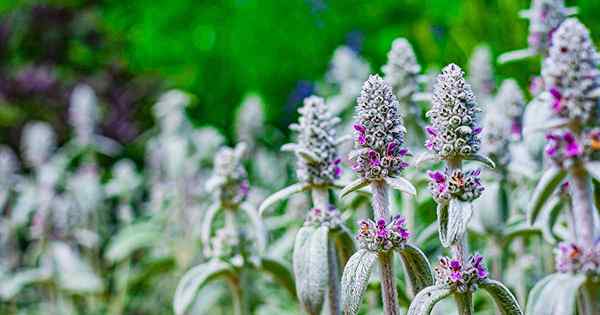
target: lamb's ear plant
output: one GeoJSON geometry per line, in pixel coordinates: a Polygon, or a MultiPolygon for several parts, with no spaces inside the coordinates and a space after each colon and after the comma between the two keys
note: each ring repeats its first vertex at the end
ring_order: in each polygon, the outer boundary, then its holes
{"type": "Polygon", "coordinates": [[[176,315],[185,314],[189,308],[193,305],[200,290],[213,280],[225,280],[230,290],[234,315],[251,314],[251,306],[247,295],[252,293],[252,288],[248,278],[248,270],[259,270],[270,274],[278,281],[293,295],[295,289],[292,276],[285,265],[275,260],[263,256],[265,244],[265,232],[257,211],[246,202],[249,188],[246,172],[242,164],[242,159],[245,153],[246,145],[242,143],[233,148],[223,148],[216,154],[213,174],[207,183],[208,189],[215,197],[214,204],[209,207],[202,223],[202,240],[204,244],[207,261],[192,268],[182,277],[176,290],[173,302],[173,308],[176,315]],[[217,216],[222,213],[224,222],[222,227],[217,228],[217,216]],[[216,230],[216,234],[211,233],[216,230]]]}
{"type": "Polygon", "coordinates": [[[481,195],[483,188],[479,176],[480,170],[463,170],[462,166],[463,160],[476,160],[487,165],[492,164],[487,157],[478,154],[480,147],[480,136],[481,128],[478,120],[479,108],[469,85],[465,82],[464,73],[456,64],[450,64],[443,69],[437,80],[432,99],[432,108],[427,114],[432,123],[427,129],[429,136],[425,146],[436,159],[444,161],[446,166],[443,171],[429,171],[431,193],[437,203],[437,216],[440,240],[442,245],[450,249],[452,257],[442,257],[436,269],[436,283],[422,290],[411,303],[408,314],[413,315],[429,314],[437,302],[453,294],[460,315],[474,314],[473,301],[473,292],[480,288],[488,292],[493,298],[500,313],[510,315],[523,313],[512,293],[501,283],[488,278],[488,273],[483,263],[483,257],[477,254],[468,256],[467,239],[467,226],[473,212],[473,201],[481,195]]]}
{"type": "Polygon", "coordinates": [[[484,107],[487,107],[493,97],[496,86],[494,77],[493,58],[490,47],[486,44],[480,44],[475,47],[469,60],[468,69],[468,81],[471,85],[475,96],[484,107]]]}
{"type": "Polygon", "coordinates": [[[557,314],[574,314],[577,308],[579,315],[598,314],[600,310],[600,244],[598,240],[598,214],[594,201],[592,179],[597,177],[600,164],[597,160],[600,136],[599,128],[600,112],[600,72],[598,68],[600,57],[590,37],[589,30],[576,19],[570,18],[563,22],[552,36],[552,45],[542,67],[542,75],[546,89],[540,96],[553,111],[555,120],[563,122],[548,129],[546,153],[550,161],[550,165],[538,183],[531,201],[529,216],[532,222],[536,220],[541,208],[564,180],[568,180],[572,207],[567,216],[571,218],[570,227],[573,237],[560,244],[557,250],[556,265],[558,272],[550,275],[538,282],[530,294],[527,309],[532,315],[550,312],[557,314]]]}
{"type": "Polygon", "coordinates": [[[373,218],[360,221],[359,226],[360,230],[357,236],[361,247],[350,259],[344,269],[342,280],[342,303],[344,314],[357,314],[373,268],[377,262],[380,276],[384,314],[400,314],[393,260],[393,252],[398,252],[403,263],[409,287],[413,294],[434,283],[429,264],[424,254],[416,247],[407,243],[410,234],[405,227],[405,219],[398,215],[391,215],[388,195],[390,187],[411,195],[416,195],[415,187],[408,181],[399,175],[409,165],[404,159],[410,154],[404,144],[406,131],[399,110],[399,104],[389,84],[377,75],[371,75],[364,84],[357,102],[354,127],[355,131],[355,149],[349,154],[353,164],[352,168],[360,177],[344,188],[340,194],[344,196],[363,187],[370,186],[372,197],[373,218]]]}
{"type": "Polygon", "coordinates": [[[565,7],[565,0],[532,0],[530,8],[519,12],[520,17],[529,20],[529,24],[528,47],[523,49],[509,52],[500,55],[498,59],[499,63],[505,63],[532,57],[537,55],[546,56],[551,45],[551,41],[552,35],[564,20],[570,16],[577,14],[577,7],[565,7]]]}
{"type": "Polygon", "coordinates": [[[297,232],[293,253],[293,264],[298,298],[305,311],[310,314],[319,314],[326,300],[330,314],[340,314],[339,281],[340,271],[354,250],[353,240],[348,230],[343,224],[340,213],[330,201],[330,189],[335,188],[341,172],[341,161],[336,148],[341,140],[336,137],[335,127],[340,119],[331,115],[322,97],[311,96],[304,100],[304,105],[299,110],[300,115],[298,124],[292,124],[289,128],[298,133],[298,142],[283,145],[282,150],[295,153],[297,160],[297,175],[300,182],[278,192],[267,198],[260,207],[261,213],[274,204],[299,192],[310,191],[313,205],[302,228],[297,232]]]}

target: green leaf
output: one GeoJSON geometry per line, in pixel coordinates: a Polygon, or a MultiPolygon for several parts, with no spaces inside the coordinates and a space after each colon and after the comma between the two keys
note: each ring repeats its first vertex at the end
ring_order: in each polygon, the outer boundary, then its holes
{"type": "Polygon", "coordinates": [[[426,162],[435,161],[437,162],[439,160],[438,156],[432,153],[428,152],[423,152],[415,161],[414,163],[415,167],[419,167],[426,162]]]}
{"type": "Polygon", "coordinates": [[[296,183],[281,190],[271,195],[265,199],[262,203],[259,208],[259,215],[263,215],[266,210],[278,202],[282,201],[288,198],[292,195],[306,190],[308,188],[305,184],[301,183],[296,183]]]}
{"type": "Polygon", "coordinates": [[[426,315],[430,314],[432,310],[436,303],[449,296],[452,292],[450,288],[446,286],[442,285],[428,287],[420,291],[412,301],[408,311],[406,315],[426,315]]]}
{"type": "Polygon", "coordinates": [[[114,263],[121,261],[132,255],[136,251],[141,249],[150,247],[158,240],[162,237],[160,227],[153,223],[149,222],[144,222],[131,225],[120,231],[109,243],[104,256],[107,261],[114,263]]]}
{"type": "Polygon", "coordinates": [[[532,290],[529,296],[526,311],[527,314],[543,315],[570,315],[575,314],[575,302],[579,289],[586,280],[585,275],[579,275],[564,273],[555,273],[541,280],[532,290]]]}
{"type": "Polygon", "coordinates": [[[214,203],[208,208],[202,221],[202,226],[201,239],[204,245],[210,244],[210,239],[212,228],[212,224],[215,218],[218,213],[222,208],[220,204],[214,203]]]}
{"type": "Polygon", "coordinates": [[[432,223],[423,229],[418,235],[415,241],[415,243],[421,246],[434,237],[438,232],[438,223],[437,221],[432,223]]]}
{"type": "Polygon", "coordinates": [[[495,164],[489,157],[482,155],[478,154],[474,154],[465,157],[465,160],[467,160],[479,162],[483,164],[489,168],[495,168],[495,164]]]}
{"type": "Polygon", "coordinates": [[[358,313],[364,293],[365,293],[374,263],[377,257],[376,253],[363,249],[362,249],[353,254],[344,269],[341,282],[341,301],[344,315],[353,315],[358,313]]]}
{"type": "Polygon", "coordinates": [[[588,161],[585,163],[585,167],[588,172],[595,180],[600,182],[600,161],[588,161]]]}
{"type": "Polygon", "coordinates": [[[561,183],[567,175],[566,171],[556,167],[552,167],[545,171],[534,190],[527,210],[528,216],[528,222],[533,225],[546,202],[561,183]]]}
{"type": "Polygon", "coordinates": [[[426,256],[420,249],[415,246],[410,244],[406,244],[403,249],[399,250],[399,252],[405,271],[405,276],[407,279],[407,286],[411,296],[415,296],[420,291],[425,288],[434,284],[433,274],[429,263],[426,256]]]}
{"type": "Polygon", "coordinates": [[[369,181],[365,179],[361,178],[358,179],[352,182],[342,189],[340,193],[340,197],[344,197],[353,192],[369,185],[369,181]]]}
{"type": "Polygon", "coordinates": [[[264,253],[266,249],[267,237],[267,233],[260,217],[260,216],[253,206],[248,203],[242,203],[240,206],[241,210],[246,214],[250,221],[253,227],[253,233],[256,238],[256,244],[259,252],[264,253]]]}
{"type": "Polygon", "coordinates": [[[53,242],[50,246],[55,269],[54,276],[60,288],[75,293],[90,294],[101,293],[104,288],[102,280],[93,270],[91,266],[87,262],[83,260],[79,253],[75,251],[65,243],[59,242],[53,242]]]}
{"type": "Polygon", "coordinates": [[[509,289],[501,283],[497,281],[488,279],[480,283],[480,287],[490,294],[494,300],[498,309],[502,315],[522,315],[523,313],[516,299],[509,289]]]}
{"type": "Polygon", "coordinates": [[[291,295],[295,296],[296,292],[295,285],[292,272],[285,265],[279,261],[273,258],[263,257],[261,260],[261,270],[270,275],[279,283],[285,288],[286,288],[291,295]]]}
{"type": "Polygon", "coordinates": [[[173,309],[176,315],[181,315],[185,314],[187,310],[194,302],[195,297],[203,286],[217,278],[230,274],[233,272],[229,264],[220,261],[214,260],[207,263],[195,266],[187,272],[180,281],[176,289],[173,301],[173,309]]]}
{"type": "Polygon", "coordinates": [[[392,188],[406,193],[413,196],[416,195],[416,189],[409,181],[402,177],[385,177],[385,182],[392,188]]]}
{"type": "Polygon", "coordinates": [[[351,232],[348,229],[348,228],[342,225],[339,229],[333,231],[333,235],[332,236],[335,240],[336,249],[339,257],[340,257],[340,266],[344,266],[348,261],[352,254],[354,253],[355,249],[354,239],[351,232]]]}
{"type": "Polygon", "coordinates": [[[0,299],[7,301],[12,299],[25,287],[29,285],[46,281],[50,278],[50,270],[40,269],[32,269],[19,271],[4,277],[0,277],[0,299]]]}
{"type": "Polygon", "coordinates": [[[502,234],[502,240],[503,244],[508,244],[514,239],[518,237],[525,237],[537,235],[542,234],[539,228],[531,226],[521,217],[518,221],[510,223],[511,224],[507,225],[502,234]]]}
{"type": "Polygon", "coordinates": [[[468,224],[473,212],[471,202],[465,202],[455,199],[451,199],[447,205],[438,205],[438,221],[440,240],[444,247],[448,247],[462,237],[466,231],[468,224]]]}

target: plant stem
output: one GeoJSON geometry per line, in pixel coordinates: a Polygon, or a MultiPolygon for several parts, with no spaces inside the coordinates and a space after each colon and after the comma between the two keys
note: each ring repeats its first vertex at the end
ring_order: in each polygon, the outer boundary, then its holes
{"type": "Polygon", "coordinates": [[[245,315],[250,314],[246,303],[241,284],[240,285],[241,276],[239,277],[228,277],[227,282],[230,288],[232,294],[233,308],[233,315],[245,315]]]}
{"type": "MultiPolygon", "coordinates": [[[[395,277],[393,269],[393,257],[391,253],[383,253],[379,255],[379,265],[382,290],[382,296],[384,308],[384,314],[389,315],[399,314],[399,308],[395,282],[395,277]]],[[[382,181],[375,181],[371,183],[373,212],[376,219],[380,218],[389,219],[389,201],[387,185],[382,181]]]]}
{"type": "Polygon", "coordinates": [[[595,315],[600,314],[600,283],[595,283],[590,279],[588,279],[581,289],[581,294],[582,310],[580,310],[582,315],[595,315]]]}
{"type": "Polygon", "coordinates": [[[589,176],[583,165],[582,161],[578,159],[569,169],[569,173],[571,178],[572,190],[573,212],[575,223],[578,243],[586,248],[592,248],[594,239],[594,232],[593,203],[591,181],[589,176]]]}
{"type": "MultiPolygon", "coordinates": [[[[328,302],[328,306],[331,315],[335,315],[340,314],[341,309],[340,304],[339,277],[338,259],[334,240],[328,240],[328,247],[327,251],[328,259],[328,275],[329,279],[327,295],[328,302]]],[[[327,188],[321,187],[312,187],[311,192],[312,200],[314,208],[318,208],[322,211],[327,211],[329,204],[329,192],[327,188]]]]}
{"type": "Polygon", "coordinates": [[[328,290],[328,302],[330,313],[332,315],[337,315],[341,313],[340,301],[339,276],[338,256],[336,252],[335,240],[328,239],[328,275],[329,279],[328,290]]]}
{"type": "Polygon", "coordinates": [[[454,296],[457,306],[459,315],[470,315],[474,314],[474,309],[472,301],[472,294],[471,292],[467,292],[465,293],[455,293],[454,296]]]}
{"type": "MultiPolygon", "coordinates": [[[[466,253],[467,253],[467,245],[466,232],[461,236],[460,236],[458,241],[452,244],[450,248],[452,253],[453,257],[457,259],[461,262],[461,265],[464,265],[466,253]]],[[[446,160],[446,165],[451,175],[455,170],[460,170],[463,162],[459,159],[446,160]]]]}

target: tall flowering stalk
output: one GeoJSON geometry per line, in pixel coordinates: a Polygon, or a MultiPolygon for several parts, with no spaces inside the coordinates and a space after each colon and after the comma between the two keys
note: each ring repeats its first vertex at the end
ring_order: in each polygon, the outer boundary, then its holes
{"type": "Polygon", "coordinates": [[[341,196],[370,185],[372,196],[373,218],[360,221],[360,230],[357,237],[360,243],[360,248],[349,260],[342,277],[342,303],[345,314],[357,314],[373,266],[376,260],[379,266],[384,314],[399,314],[398,300],[393,261],[393,252],[398,251],[404,264],[412,294],[433,283],[433,279],[428,261],[424,255],[418,248],[406,243],[410,235],[406,229],[404,218],[390,213],[388,192],[389,186],[414,196],[417,191],[409,181],[399,176],[408,165],[405,160],[408,155],[408,150],[404,145],[406,131],[399,110],[399,103],[392,90],[391,85],[377,75],[371,75],[364,84],[357,102],[354,128],[355,132],[355,149],[349,154],[353,164],[352,168],[359,177],[341,191],[341,196]]]}
{"type": "Polygon", "coordinates": [[[297,124],[291,124],[290,129],[298,133],[297,142],[284,145],[281,150],[293,152],[297,157],[296,170],[299,182],[276,193],[267,198],[260,207],[261,214],[277,202],[303,191],[310,191],[312,198],[312,208],[308,212],[304,225],[296,235],[293,256],[293,264],[298,297],[305,311],[310,314],[320,314],[326,297],[330,315],[341,313],[339,294],[340,265],[344,265],[353,251],[353,242],[348,230],[343,224],[340,213],[330,201],[330,190],[335,187],[341,173],[341,161],[336,148],[341,140],[337,138],[335,128],[340,120],[331,114],[322,98],[312,96],[305,99],[303,105],[299,110],[300,116],[297,124]]]}
{"type": "Polygon", "coordinates": [[[572,15],[577,14],[577,8],[569,8],[565,6],[564,0],[532,0],[530,8],[519,13],[521,17],[529,20],[529,24],[528,47],[524,49],[508,52],[501,55],[498,59],[500,63],[504,63],[518,60],[538,55],[547,56],[550,47],[553,34],[563,21],[572,15]]]}
{"type": "Polygon", "coordinates": [[[246,294],[252,291],[247,276],[248,270],[260,270],[270,274],[292,293],[294,292],[294,284],[291,274],[284,265],[277,261],[263,256],[265,245],[265,235],[263,226],[257,211],[246,201],[248,195],[249,187],[246,172],[242,164],[242,159],[245,153],[246,145],[242,143],[233,148],[225,147],[218,151],[215,157],[213,174],[207,183],[207,189],[214,195],[214,202],[208,209],[202,223],[202,237],[207,261],[192,268],[182,277],[176,290],[173,305],[175,315],[186,314],[189,308],[193,306],[198,294],[207,284],[216,279],[224,279],[228,285],[232,296],[233,313],[237,315],[251,314],[251,310],[246,294]],[[224,217],[224,223],[221,227],[216,224],[216,218],[221,212],[224,217]],[[250,225],[242,224],[244,215],[250,225]]]}
{"type": "Polygon", "coordinates": [[[431,153],[430,159],[443,160],[446,165],[443,171],[429,171],[430,189],[434,199],[437,203],[437,215],[440,240],[443,246],[451,249],[452,257],[442,257],[436,269],[436,284],[423,289],[411,303],[408,314],[429,314],[436,303],[449,295],[454,295],[460,315],[473,314],[472,293],[480,287],[487,291],[494,299],[500,312],[504,314],[522,314],[517,302],[511,292],[500,282],[488,279],[488,273],[483,263],[483,257],[477,254],[469,256],[466,239],[467,226],[473,213],[473,201],[479,198],[484,188],[479,178],[480,170],[463,170],[462,165],[463,160],[477,160],[489,165],[494,165],[489,159],[478,154],[481,142],[480,137],[481,128],[478,119],[479,109],[470,86],[465,82],[464,73],[456,64],[450,64],[444,68],[438,78],[433,92],[432,107],[427,114],[431,121],[431,126],[427,127],[429,138],[425,145],[431,153]]]}
{"type": "Polygon", "coordinates": [[[475,95],[480,102],[484,102],[484,106],[491,100],[495,89],[494,71],[492,58],[493,58],[491,50],[489,46],[485,44],[481,44],[476,46],[469,60],[468,71],[469,76],[468,80],[472,87],[475,95]]]}
{"type": "Polygon", "coordinates": [[[597,159],[600,148],[597,144],[599,139],[600,99],[600,57],[590,37],[589,30],[576,19],[570,18],[563,22],[552,36],[552,45],[542,67],[542,75],[546,91],[538,97],[552,109],[554,117],[546,126],[548,130],[546,152],[551,164],[541,178],[535,190],[528,210],[531,222],[535,221],[550,194],[557,190],[564,179],[568,179],[572,204],[572,223],[573,238],[560,245],[557,251],[557,268],[559,273],[553,274],[540,281],[532,291],[527,308],[534,313],[542,308],[561,309],[563,314],[571,314],[575,312],[574,298],[581,293],[581,298],[578,309],[580,314],[598,314],[600,310],[600,283],[597,276],[600,272],[597,262],[600,258],[596,221],[596,210],[592,193],[592,177],[600,180],[600,163],[597,159]],[[535,297],[534,292],[549,292],[552,283],[561,283],[563,291],[557,292],[557,301],[551,305],[542,306],[543,302],[535,297]]]}

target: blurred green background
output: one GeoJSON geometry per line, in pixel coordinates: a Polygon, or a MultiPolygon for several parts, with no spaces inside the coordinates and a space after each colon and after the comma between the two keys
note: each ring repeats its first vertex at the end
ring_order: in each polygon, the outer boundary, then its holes
{"type": "MultiPolygon", "coordinates": [[[[151,106],[159,93],[169,88],[180,88],[194,94],[195,100],[188,113],[198,125],[213,124],[230,136],[235,109],[247,92],[260,92],[268,106],[268,121],[284,132],[288,123],[294,119],[296,106],[314,82],[321,79],[326,71],[333,51],[338,45],[347,44],[356,48],[371,64],[372,71],[378,71],[394,38],[404,36],[411,41],[424,68],[442,66],[450,61],[464,65],[474,46],[481,42],[489,43],[495,55],[505,51],[526,47],[527,21],[518,18],[518,11],[530,6],[527,0],[482,0],[460,1],[436,0],[329,1],[325,0],[234,0],[212,1],[191,0],[121,1],[28,1],[0,0],[0,141],[17,146],[20,129],[25,121],[39,119],[51,121],[64,140],[68,129],[65,122],[69,91],[79,81],[88,82],[97,90],[104,108],[103,133],[125,143],[132,141],[144,130],[152,126],[151,106]]],[[[596,40],[600,34],[600,0],[566,1],[580,8],[579,18],[590,28],[596,40]]],[[[516,77],[523,85],[527,84],[530,74],[538,71],[539,59],[496,67],[498,77],[516,77]]]]}

